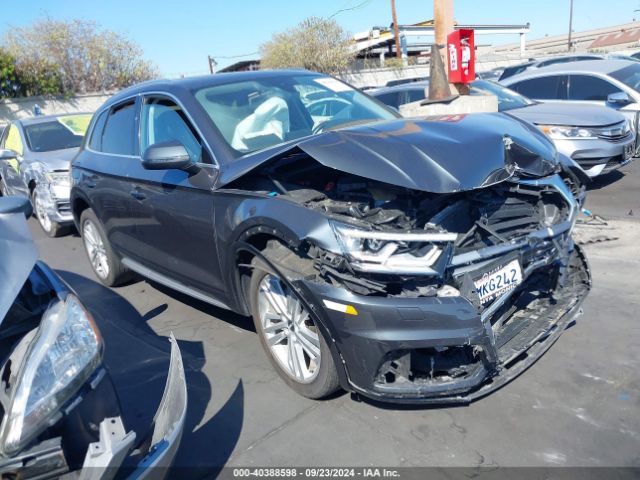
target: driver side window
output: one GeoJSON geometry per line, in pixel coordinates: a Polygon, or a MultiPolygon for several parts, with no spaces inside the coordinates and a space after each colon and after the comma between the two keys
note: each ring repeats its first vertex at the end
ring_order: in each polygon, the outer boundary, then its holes
{"type": "Polygon", "coordinates": [[[165,98],[147,98],[142,108],[140,144],[142,154],[149,147],[155,144],[171,141],[179,141],[186,149],[193,162],[211,163],[195,130],[191,126],[183,110],[174,102],[165,98]]]}

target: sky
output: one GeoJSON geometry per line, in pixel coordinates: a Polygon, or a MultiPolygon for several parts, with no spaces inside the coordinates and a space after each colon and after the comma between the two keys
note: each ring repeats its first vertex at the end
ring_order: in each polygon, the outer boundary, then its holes
{"type": "MultiPolygon", "coordinates": [[[[220,68],[240,60],[255,58],[260,45],[271,38],[273,33],[285,30],[309,16],[334,17],[344,29],[352,33],[367,31],[373,26],[387,26],[391,23],[390,0],[166,0],[22,0],[18,2],[5,0],[0,18],[0,38],[13,26],[25,26],[40,18],[47,16],[54,19],[83,19],[94,20],[104,27],[123,34],[140,45],[146,58],[156,64],[163,76],[195,75],[208,72],[208,54],[216,59],[220,68]]],[[[570,0],[454,0],[454,17],[457,22],[465,24],[531,24],[529,39],[564,33],[568,30],[570,0]]],[[[578,31],[630,22],[635,18],[640,19],[640,0],[574,0],[574,31],[578,31]]],[[[433,18],[433,2],[428,0],[395,0],[399,24],[409,24],[433,18]]],[[[517,42],[519,37],[512,35],[502,35],[498,37],[482,37],[482,42],[496,44],[517,42]]]]}

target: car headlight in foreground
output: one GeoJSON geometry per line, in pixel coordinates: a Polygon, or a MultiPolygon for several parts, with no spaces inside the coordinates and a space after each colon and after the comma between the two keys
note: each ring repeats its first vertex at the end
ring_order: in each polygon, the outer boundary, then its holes
{"type": "Polygon", "coordinates": [[[354,269],[365,272],[376,273],[427,275],[435,273],[431,268],[441,256],[447,244],[456,240],[458,234],[443,232],[391,232],[373,231],[355,228],[344,224],[333,223],[335,233],[345,255],[349,258],[354,269]]]}
{"type": "Polygon", "coordinates": [[[102,341],[101,336],[90,315],[75,296],[67,295],[64,301],[58,299],[45,312],[18,373],[11,400],[0,429],[0,451],[5,455],[17,452],[49,425],[49,421],[86,381],[100,363],[102,354],[102,341]]]}

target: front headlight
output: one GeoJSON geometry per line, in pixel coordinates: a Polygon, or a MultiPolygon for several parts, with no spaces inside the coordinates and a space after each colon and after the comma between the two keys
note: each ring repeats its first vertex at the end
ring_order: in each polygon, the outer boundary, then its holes
{"type": "Polygon", "coordinates": [[[60,407],[72,397],[95,370],[101,361],[102,349],[101,336],[90,315],[75,296],[68,294],[64,301],[57,301],[48,308],[35,335],[20,367],[9,405],[0,428],[0,449],[4,455],[16,453],[48,426],[48,421],[59,411],[60,407]]]}
{"type": "Polygon", "coordinates": [[[538,126],[546,135],[555,140],[574,139],[593,139],[598,137],[591,129],[579,127],[567,126],[539,125],[538,126]]]}
{"type": "Polygon", "coordinates": [[[404,233],[373,231],[360,229],[344,224],[332,223],[336,237],[353,269],[364,272],[415,275],[432,275],[436,272],[431,268],[441,256],[447,243],[454,242],[458,234],[443,232],[410,232],[404,233]]]}
{"type": "Polygon", "coordinates": [[[46,172],[45,175],[48,181],[51,185],[69,187],[70,185],[70,175],[68,171],[63,171],[61,172],[46,172]]]}

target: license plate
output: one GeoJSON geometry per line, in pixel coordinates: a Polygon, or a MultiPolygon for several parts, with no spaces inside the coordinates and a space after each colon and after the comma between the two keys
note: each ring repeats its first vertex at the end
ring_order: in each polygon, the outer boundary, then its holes
{"type": "Polygon", "coordinates": [[[518,260],[513,260],[508,263],[483,274],[480,278],[474,280],[474,285],[482,305],[485,304],[512,290],[522,282],[522,271],[518,260]]]}

